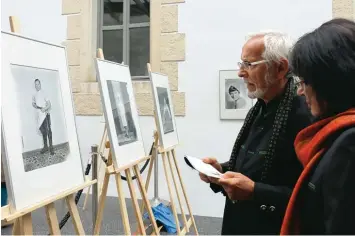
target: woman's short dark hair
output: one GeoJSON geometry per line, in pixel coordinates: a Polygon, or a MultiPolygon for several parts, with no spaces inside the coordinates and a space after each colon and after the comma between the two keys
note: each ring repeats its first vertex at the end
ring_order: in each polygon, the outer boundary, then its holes
{"type": "Polygon", "coordinates": [[[306,85],[310,85],[315,93],[318,102],[322,107],[324,115],[333,115],[355,107],[355,22],[346,19],[338,18],[324,23],[318,28],[313,31],[302,36],[295,44],[291,52],[290,59],[290,63],[293,73],[302,78],[306,85]]]}

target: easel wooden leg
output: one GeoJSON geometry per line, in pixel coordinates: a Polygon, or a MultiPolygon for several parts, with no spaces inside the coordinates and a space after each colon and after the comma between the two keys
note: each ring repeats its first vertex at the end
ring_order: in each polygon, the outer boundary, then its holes
{"type": "Polygon", "coordinates": [[[105,175],[103,183],[102,192],[99,198],[99,202],[98,207],[97,216],[94,229],[94,235],[98,235],[100,233],[101,225],[103,214],[105,203],[107,192],[110,175],[109,173],[105,173],[105,175]]]}
{"type": "Polygon", "coordinates": [[[46,216],[50,232],[51,235],[59,235],[61,234],[58,223],[58,220],[54,203],[50,203],[45,207],[46,211],[46,216]]]}
{"type": "Polygon", "coordinates": [[[33,231],[32,220],[31,213],[29,213],[25,215],[19,218],[20,225],[20,234],[23,235],[33,235],[33,231]]]}
{"type": "Polygon", "coordinates": [[[68,205],[69,212],[70,212],[74,227],[77,235],[85,235],[85,231],[84,230],[81,222],[79,213],[77,207],[75,203],[74,195],[72,194],[66,197],[66,201],[68,205]]]}
{"type": "Polygon", "coordinates": [[[121,175],[122,174],[118,173],[115,175],[116,181],[116,185],[118,194],[118,198],[120,206],[121,215],[123,222],[124,230],[126,235],[131,235],[131,231],[129,222],[127,209],[125,199],[121,177],[121,175]]]}
{"type": "Polygon", "coordinates": [[[129,188],[132,200],[133,205],[136,215],[138,224],[138,228],[140,232],[142,235],[146,235],[146,234],[143,221],[141,212],[139,207],[137,198],[134,187],[132,181],[132,177],[130,171],[130,169],[126,169],[125,172],[129,188]]]}
{"type": "Polygon", "coordinates": [[[86,208],[87,203],[89,196],[89,195],[91,188],[91,184],[87,189],[85,196],[85,199],[83,204],[83,208],[81,209],[85,210],[86,208]]]}
{"type": "MultiPolygon", "coordinates": [[[[105,145],[108,137],[107,136],[107,129],[105,124],[103,135],[98,149],[98,153],[99,152],[97,163],[98,163],[97,168],[98,166],[97,173],[97,181],[98,179],[97,186],[98,195],[97,197],[97,201],[99,201],[103,188],[103,183],[102,179],[104,179],[104,173],[107,166],[101,159],[100,154],[101,156],[101,153],[105,155],[105,145]]],[[[111,155],[110,151],[107,156],[109,157],[111,155]]]]}
{"type": "Polygon", "coordinates": [[[188,198],[185,189],[182,179],[182,178],[179,167],[177,163],[175,150],[172,150],[172,154],[175,165],[176,170],[178,175],[181,186],[188,209],[194,228],[196,235],[198,235],[198,231],[197,228],[192,212],[190,205],[188,201],[188,198]]]}
{"type": "Polygon", "coordinates": [[[154,232],[157,234],[155,235],[159,235],[159,231],[158,228],[151,206],[147,195],[146,190],[144,187],[143,181],[141,176],[140,173],[139,169],[137,165],[135,165],[134,168],[134,172],[137,178],[138,184],[141,194],[143,201],[144,202],[148,212],[149,216],[150,219],[154,229],[154,232]]]}
{"type": "Polygon", "coordinates": [[[171,173],[173,181],[177,196],[181,212],[184,223],[185,224],[186,232],[189,232],[189,228],[185,214],[183,208],[181,200],[179,191],[178,186],[176,182],[173,168],[171,159],[170,152],[167,152],[167,157],[171,171],[171,173]]]}
{"type": "MultiPolygon", "coordinates": [[[[153,155],[150,160],[149,168],[147,177],[145,185],[145,190],[147,193],[147,189],[148,191],[150,181],[153,168],[153,167],[155,164],[155,157],[156,159],[155,155],[153,155]]],[[[144,202],[142,202],[141,207],[141,212],[144,212],[144,208],[145,206],[144,202]]]]}
{"type": "Polygon", "coordinates": [[[21,235],[20,219],[20,218],[16,219],[15,220],[13,225],[12,234],[13,235],[21,235]]]}
{"type": "Polygon", "coordinates": [[[180,234],[181,231],[180,228],[179,220],[177,214],[174,202],[173,197],[171,186],[168,174],[168,168],[166,160],[166,156],[164,152],[163,151],[162,156],[163,163],[165,175],[168,187],[168,189],[170,197],[171,206],[174,216],[176,224],[177,230],[177,234],[180,234]]]}

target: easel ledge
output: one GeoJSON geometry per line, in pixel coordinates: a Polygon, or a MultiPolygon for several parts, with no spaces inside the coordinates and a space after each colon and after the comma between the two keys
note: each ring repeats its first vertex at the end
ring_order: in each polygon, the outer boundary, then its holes
{"type": "Polygon", "coordinates": [[[23,216],[27,214],[32,212],[37,209],[45,206],[58,200],[62,199],[83,189],[91,185],[95,184],[98,180],[88,180],[83,184],[81,185],[68,190],[61,193],[57,195],[42,201],[35,205],[24,209],[25,210],[18,211],[10,214],[10,210],[9,205],[2,207],[1,212],[1,220],[3,220],[6,222],[8,222],[23,216]]]}
{"type": "MultiPolygon", "coordinates": [[[[114,168],[114,166],[113,165],[109,166],[106,168],[106,172],[111,174],[114,173],[118,173],[126,170],[126,169],[134,167],[134,166],[139,164],[151,158],[152,156],[150,155],[145,157],[139,159],[139,160],[134,161],[126,165],[122,166],[118,168],[114,168]]],[[[106,141],[105,146],[106,148],[110,148],[110,142],[108,141],[106,141]]]]}

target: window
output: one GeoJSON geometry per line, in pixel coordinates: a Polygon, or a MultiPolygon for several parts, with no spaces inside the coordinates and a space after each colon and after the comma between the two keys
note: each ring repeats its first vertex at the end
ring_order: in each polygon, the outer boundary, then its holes
{"type": "Polygon", "coordinates": [[[100,0],[99,19],[99,29],[98,44],[103,50],[106,59],[120,63],[123,62],[130,67],[132,77],[136,79],[144,78],[148,78],[147,68],[147,64],[149,61],[150,39],[149,25],[150,7],[150,0],[100,0]]]}

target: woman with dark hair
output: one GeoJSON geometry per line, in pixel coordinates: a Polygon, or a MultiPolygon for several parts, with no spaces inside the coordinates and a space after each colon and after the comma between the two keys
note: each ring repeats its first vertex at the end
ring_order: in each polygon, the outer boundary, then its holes
{"type": "Polygon", "coordinates": [[[312,125],[300,131],[296,137],[294,144],[297,155],[304,168],[295,186],[285,214],[281,230],[281,235],[294,234],[355,234],[355,22],[344,19],[333,19],[323,24],[318,28],[300,38],[296,43],[292,51],[290,61],[294,73],[300,78],[298,90],[299,95],[304,95],[311,111],[316,120],[312,125]]]}

